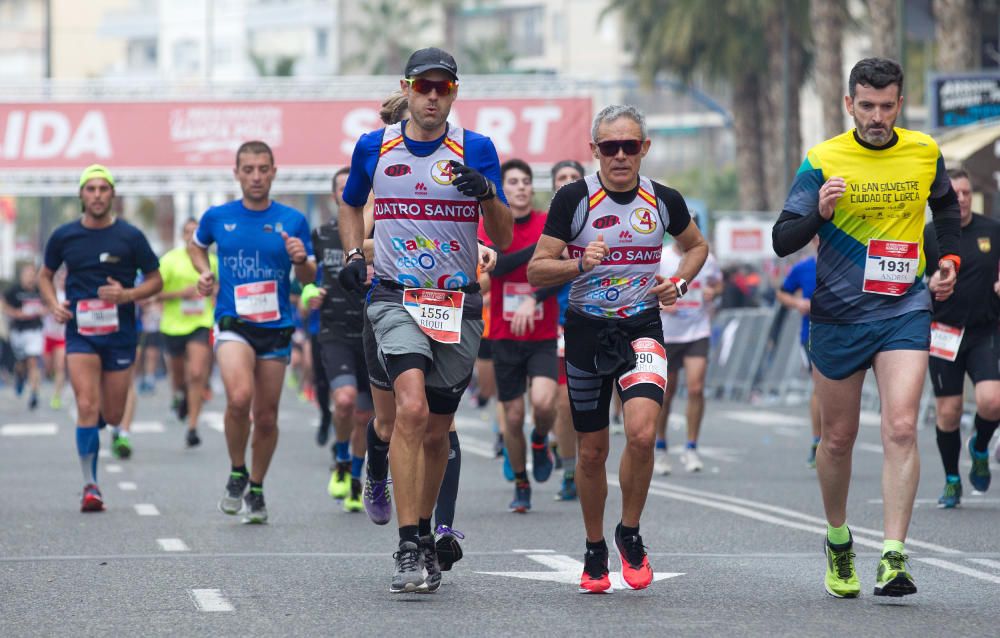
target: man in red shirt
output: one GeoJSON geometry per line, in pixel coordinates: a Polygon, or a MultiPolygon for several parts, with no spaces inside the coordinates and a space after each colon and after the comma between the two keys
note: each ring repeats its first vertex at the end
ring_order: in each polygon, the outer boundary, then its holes
{"type": "MultiPolygon", "coordinates": [[[[534,480],[542,483],[550,477],[554,465],[547,439],[555,420],[555,401],[558,375],[557,336],[559,310],[556,295],[559,287],[537,290],[527,282],[527,264],[544,227],[546,214],[531,208],[533,193],[531,167],[523,160],[511,159],[501,165],[502,181],[514,217],[513,240],[509,247],[498,255],[497,264],[490,277],[490,329],[498,399],[503,403],[505,416],[502,426],[506,453],[515,480],[515,496],[509,507],[512,512],[525,513],[531,508],[531,489],[526,469],[527,443],[523,430],[525,415],[524,397],[530,379],[530,395],[534,424],[531,440],[534,480]]],[[[481,227],[480,240],[488,241],[481,227]]]]}

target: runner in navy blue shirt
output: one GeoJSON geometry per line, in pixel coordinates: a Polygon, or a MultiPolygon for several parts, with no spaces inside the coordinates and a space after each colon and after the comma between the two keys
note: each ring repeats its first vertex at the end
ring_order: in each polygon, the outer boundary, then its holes
{"type": "Polygon", "coordinates": [[[79,183],[83,217],[56,229],[47,243],[39,284],[43,299],[56,321],[67,324],[66,337],[67,365],[77,404],[77,446],[85,483],[81,504],[81,512],[103,511],[104,507],[96,476],[99,444],[98,423],[101,416],[116,432],[123,416],[137,344],[134,303],[158,293],[162,287],[158,260],[142,232],[111,213],[116,184],[112,175],[104,166],[92,165],[83,171],[79,183]],[[65,302],[58,301],[53,281],[54,274],[64,263],[67,269],[65,302]],[[136,285],[136,274],[141,271],[144,275],[143,283],[136,285]]]}
{"type": "MultiPolygon", "coordinates": [[[[811,299],[816,287],[816,255],[810,255],[796,264],[789,272],[777,294],[777,299],[783,306],[799,312],[802,316],[800,338],[802,357],[806,368],[811,374],[812,368],[808,353],[809,331],[809,316],[811,305],[811,299]]],[[[821,434],[819,404],[814,388],[811,399],[810,406],[813,439],[807,463],[808,467],[816,468],[816,456],[821,434]]],[[[813,241],[814,248],[818,247],[819,240],[817,236],[813,241]]],[[[793,318],[789,315],[788,320],[793,318]]]]}
{"type": "Polygon", "coordinates": [[[219,288],[215,312],[215,340],[216,356],[226,389],[225,431],[232,468],[219,509],[230,516],[244,511],[244,523],[265,523],[267,519],[262,484],[278,441],[277,410],[290,353],[295,311],[290,301],[290,277],[293,272],[298,281],[314,281],[316,270],[307,221],[300,212],[270,199],[270,188],[277,171],[272,151],[265,142],[251,141],[239,146],[234,174],[242,190],[242,199],[209,209],[202,217],[189,249],[194,267],[201,273],[198,285],[200,294],[211,294],[216,281],[206,252],[212,243],[218,244],[219,288]],[[252,470],[246,469],[246,447],[251,431],[250,406],[253,410],[252,470]]]}

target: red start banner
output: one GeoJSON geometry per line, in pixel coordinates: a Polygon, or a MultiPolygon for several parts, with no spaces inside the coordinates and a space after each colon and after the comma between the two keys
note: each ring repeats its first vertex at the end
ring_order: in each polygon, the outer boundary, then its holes
{"type": "MultiPolygon", "coordinates": [[[[273,147],[278,167],[324,167],[348,165],[355,142],[364,133],[382,127],[373,101],[327,101],[144,103],[118,102],[0,104],[0,170],[25,169],[74,169],[95,162],[119,169],[216,168],[233,166],[235,149],[243,142],[259,138],[273,147]]],[[[531,163],[552,163],[566,158],[586,162],[590,156],[588,144],[592,110],[590,98],[559,98],[549,99],[459,100],[453,105],[451,122],[491,137],[502,160],[517,156],[531,163]]]]}

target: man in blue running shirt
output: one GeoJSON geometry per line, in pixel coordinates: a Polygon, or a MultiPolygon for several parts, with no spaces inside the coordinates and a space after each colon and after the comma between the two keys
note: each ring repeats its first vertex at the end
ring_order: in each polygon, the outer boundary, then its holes
{"type": "Polygon", "coordinates": [[[232,468],[219,509],[229,515],[244,513],[243,523],[267,523],[267,513],[263,496],[263,482],[278,440],[277,413],[286,367],[290,359],[294,309],[290,301],[290,276],[293,270],[298,281],[314,281],[316,270],[307,221],[301,212],[270,199],[270,188],[277,171],[270,147],[263,142],[253,141],[242,144],[237,152],[234,174],[242,189],[242,199],[209,209],[202,218],[189,246],[193,264],[200,274],[198,285],[200,294],[211,294],[215,281],[206,251],[213,242],[218,245],[219,288],[215,313],[215,342],[216,356],[226,391],[225,432],[232,468]],[[246,468],[246,446],[251,434],[251,406],[253,410],[252,468],[246,468]]]}
{"type": "Polygon", "coordinates": [[[85,483],[81,503],[81,512],[97,512],[105,509],[96,478],[100,415],[115,430],[121,422],[132,378],[131,369],[135,357],[137,341],[135,302],[157,294],[162,287],[158,261],[142,231],[113,215],[112,204],[115,193],[115,181],[108,168],[92,164],[83,171],[79,183],[83,218],[58,227],[46,243],[43,269],[39,278],[39,288],[43,299],[56,321],[66,324],[67,366],[77,405],[77,446],[85,483]],[[58,301],[53,280],[54,274],[64,263],[67,269],[65,301],[58,301]],[[144,276],[143,283],[136,285],[136,275],[140,270],[144,276]]]}

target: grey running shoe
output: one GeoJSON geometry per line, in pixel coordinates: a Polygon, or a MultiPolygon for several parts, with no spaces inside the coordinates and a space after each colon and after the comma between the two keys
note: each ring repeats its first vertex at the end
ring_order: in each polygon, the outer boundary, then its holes
{"type": "Polygon", "coordinates": [[[392,515],[391,498],[388,486],[390,479],[378,480],[373,479],[370,473],[366,473],[365,485],[363,495],[363,502],[365,510],[371,521],[377,525],[386,525],[391,519],[392,515]]]}
{"type": "Polygon", "coordinates": [[[395,570],[390,587],[390,593],[414,593],[423,588],[425,583],[422,553],[418,545],[409,540],[400,543],[398,551],[393,554],[395,561],[395,570]]]}
{"type": "Polygon", "coordinates": [[[235,515],[239,513],[243,503],[243,496],[247,489],[249,482],[249,476],[238,472],[231,472],[224,494],[219,503],[219,509],[224,513],[230,515],[235,515]]]}
{"type": "Polygon", "coordinates": [[[425,536],[421,536],[419,544],[426,575],[424,586],[420,589],[421,593],[434,593],[440,586],[442,578],[442,570],[438,560],[434,535],[430,534],[425,536]]]}
{"type": "Polygon", "coordinates": [[[242,522],[245,524],[263,524],[267,523],[268,516],[264,500],[262,488],[251,488],[244,497],[245,510],[242,522]]]}

